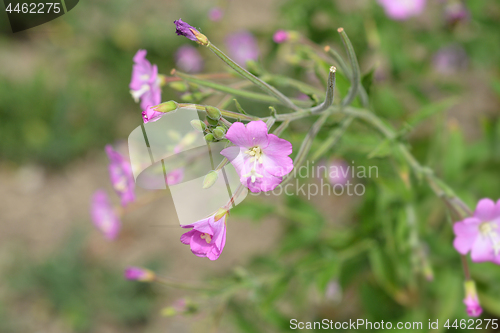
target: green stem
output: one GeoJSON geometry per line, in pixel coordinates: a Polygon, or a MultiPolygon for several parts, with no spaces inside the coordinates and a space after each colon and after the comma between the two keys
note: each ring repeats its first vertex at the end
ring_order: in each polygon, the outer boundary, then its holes
{"type": "Polygon", "coordinates": [[[322,112],[329,108],[333,103],[334,98],[335,82],[335,76],[336,68],[332,66],[333,67],[330,67],[329,75],[327,85],[326,94],[324,102],[321,104],[309,109],[308,111],[310,111],[312,115],[313,114],[321,113],[322,112]]]}
{"type": "Polygon", "coordinates": [[[258,78],[239,65],[231,59],[220,50],[216,46],[210,43],[206,46],[213,52],[222,60],[227,64],[239,74],[253,83],[264,91],[273,96],[278,100],[284,105],[294,110],[299,110],[299,107],[294,104],[291,100],[280,92],[275,88],[258,78]]]}
{"type": "Polygon", "coordinates": [[[358,93],[358,89],[360,85],[360,71],[359,66],[353,46],[343,28],[339,28],[337,33],[339,33],[347,53],[351,66],[352,75],[351,80],[351,86],[349,90],[347,95],[342,102],[342,106],[350,105],[358,93]]]}
{"type": "MultiPolygon", "coordinates": [[[[172,75],[176,75],[189,82],[195,83],[206,87],[233,95],[255,100],[266,103],[277,103],[284,104],[279,100],[271,96],[259,93],[251,92],[230,87],[224,85],[201,79],[195,77],[178,71],[173,71],[172,75]]],[[[298,105],[305,106],[311,105],[306,101],[294,100],[298,105]]]]}
{"type": "MultiPolygon", "coordinates": [[[[254,120],[258,120],[263,119],[258,117],[249,115],[245,115],[240,113],[226,110],[220,110],[222,116],[233,119],[246,120],[250,121],[254,120]]],[[[205,105],[186,103],[178,103],[179,107],[184,107],[188,108],[193,106],[199,111],[206,112],[205,105]]]]}
{"type": "Polygon", "coordinates": [[[351,116],[346,116],[341,122],[339,127],[332,130],[327,138],[320,147],[319,147],[311,158],[311,160],[316,161],[321,157],[329,150],[337,144],[342,136],[355,118],[351,116]]]}

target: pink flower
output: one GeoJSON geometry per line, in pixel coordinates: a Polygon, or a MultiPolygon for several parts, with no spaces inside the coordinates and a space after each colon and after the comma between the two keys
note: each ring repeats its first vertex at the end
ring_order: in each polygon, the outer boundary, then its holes
{"type": "Polygon", "coordinates": [[[208,15],[209,19],[214,22],[220,21],[222,18],[224,13],[222,9],[219,7],[214,7],[209,11],[208,15]]]}
{"type": "Polygon", "coordinates": [[[456,237],[454,241],[454,246],[457,251],[465,256],[470,250],[472,261],[477,262],[491,261],[500,265],[500,200],[496,203],[489,199],[483,199],[478,202],[475,212],[472,217],[467,218],[462,221],[455,223],[453,227],[456,237]]]}
{"type": "Polygon", "coordinates": [[[105,191],[101,190],[97,190],[94,194],[92,198],[91,205],[91,215],[93,222],[97,229],[101,231],[108,240],[114,240],[117,236],[120,230],[121,226],[120,220],[114,210],[110,203],[108,196],[105,191]]]}
{"type": "Polygon", "coordinates": [[[135,187],[135,183],[130,162],[110,145],[106,145],[105,150],[108,156],[110,163],[108,168],[111,181],[112,185],[116,192],[121,198],[121,202],[122,206],[124,206],[131,202],[135,201],[135,195],[134,191],[135,187]]]}
{"type": "Polygon", "coordinates": [[[386,15],[395,20],[405,20],[413,16],[416,16],[422,13],[424,9],[426,4],[426,0],[377,0],[380,5],[385,9],[386,15]]]}
{"type": "Polygon", "coordinates": [[[157,121],[159,119],[164,115],[166,114],[166,113],[155,111],[155,106],[153,105],[154,106],[149,106],[144,110],[142,111],[142,115],[144,123],[153,122],[157,121]]]}
{"type": "Polygon", "coordinates": [[[200,54],[196,48],[190,45],[182,45],[177,51],[175,55],[176,61],[176,66],[183,71],[191,73],[195,73],[200,72],[203,68],[203,60],[200,54]]]}
{"type": "Polygon", "coordinates": [[[138,267],[129,267],[125,270],[124,274],[125,278],[129,280],[135,280],[145,282],[149,282],[154,281],[156,277],[154,272],[150,270],[138,267]]]}
{"type": "Polygon", "coordinates": [[[464,282],[465,292],[465,298],[463,302],[466,306],[466,310],[468,315],[472,317],[479,317],[483,311],[479,301],[476,289],[475,283],[472,279],[464,282]]]}
{"type": "Polygon", "coordinates": [[[273,39],[275,43],[283,43],[287,41],[289,37],[289,35],[287,31],[283,30],[277,30],[273,36],[273,39]]]}
{"type": "Polygon", "coordinates": [[[440,48],[433,58],[433,66],[437,73],[448,75],[456,73],[467,68],[468,63],[468,59],[467,54],[465,50],[462,46],[458,45],[451,45],[440,48]]]}
{"type": "Polygon", "coordinates": [[[129,86],[131,94],[136,102],[140,101],[141,109],[146,110],[148,106],[153,106],[161,103],[161,93],[160,82],[161,80],[158,75],[158,70],[156,65],[152,65],[146,58],[147,50],[139,50],[133,58],[134,62],[132,73],[132,78],[129,86]]]}
{"type": "Polygon", "coordinates": [[[178,184],[183,180],[184,176],[184,169],[180,168],[170,171],[166,176],[166,180],[168,185],[170,186],[178,184]]]}
{"type": "Polygon", "coordinates": [[[225,42],[228,49],[230,57],[237,63],[242,66],[244,66],[248,60],[252,60],[256,61],[259,55],[259,51],[256,39],[250,32],[246,31],[235,33],[228,36],[227,37],[225,42]]]}
{"type": "Polygon", "coordinates": [[[192,230],[183,234],[180,239],[183,244],[190,245],[191,250],[197,257],[207,257],[211,260],[215,260],[218,259],[222,252],[226,241],[226,222],[227,210],[222,217],[218,217],[219,214],[215,214],[207,218],[201,220],[189,225],[183,225],[182,228],[193,228],[192,230]]]}
{"type": "Polygon", "coordinates": [[[292,147],[291,143],[272,134],[268,134],[267,125],[262,121],[251,121],[246,126],[240,122],[235,122],[228,130],[225,137],[235,145],[227,148],[221,151],[222,155],[228,158],[239,174],[241,183],[247,187],[253,192],[272,191],[293,168],[293,160],[288,156],[292,151],[292,147]]]}

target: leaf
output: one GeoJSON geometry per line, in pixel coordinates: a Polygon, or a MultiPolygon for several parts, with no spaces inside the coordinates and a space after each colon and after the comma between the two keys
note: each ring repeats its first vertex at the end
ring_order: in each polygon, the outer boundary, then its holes
{"type": "Polygon", "coordinates": [[[238,99],[233,99],[235,103],[235,105],[238,111],[239,112],[243,114],[248,115],[248,113],[242,108],[240,104],[237,100],[238,99]]]}
{"type": "Polygon", "coordinates": [[[413,115],[412,115],[408,121],[408,124],[412,127],[414,127],[426,119],[436,114],[449,110],[453,105],[457,103],[457,97],[452,97],[429,104],[422,108],[413,115]]]}

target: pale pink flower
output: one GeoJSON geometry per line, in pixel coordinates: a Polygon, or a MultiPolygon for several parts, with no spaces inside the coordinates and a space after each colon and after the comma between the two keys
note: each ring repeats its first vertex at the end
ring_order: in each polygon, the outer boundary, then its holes
{"type": "Polygon", "coordinates": [[[408,19],[413,16],[416,16],[422,13],[425,8],[426,0],[377,0],[380,5],[384,8],[386,15],[395,20],[404,20],[408,19]]]}
{"type": "Polygon", "coordinates": [[[291,143],[272,134],[268,134],[267,125],[262,121],[251,121],[246,126],[240,122],[233,123],[226,133],[225,137],[235,145],[222,150],[221,154],[227,158],[236,169],[240,177],[240,182],[247,187],[253,192],[272,191],[293,168],[293,161],[289,156],[292,152],[292,147],[291,143]]]}
{"type": "Polygon", "coordinates": [[[175,55],[176,61],[176,65],[180,70],[191,73],[195,73],[200,72],[203,68],[203,59],[200,54],[196,48],[190,45],[182,45],[177,51],[175,55]]]}
{"type": "Polygon", "coordinates": [[[224,14],[224,11],[219,7],[214,7],[209,11],[208,16],[211,21],[216,22],[221,20],[224,14]]]}
{"type": "Polygon", "coordinates": [[[250,32],[246,31],[242,31],[227,36],[225,42],[229,52],[230,57],[237,63],[241,66],[245,66],[246,62],[249,60],[257,61],[259,54],[259,50],[256,39],[250,32]]]}
{"type": "Polygon", "coordinates": [[[93,223],[97,229],[101,231],[105,237],[109,240],[114,240],[117,236],[121,228],[121,223],[110,202],[108,196],[105,191],[101,190],[97,190],[94,194],[91,201],[91,215],[93,223]]]}
{"type": "Polygon", "coordinates": [[[125,278],[129,280],[135,280],[145,282],[149,282],[154,281],[156,277],[155,273],[150,270],[138,267],[133,267],[133,266],[127,268],[124,273],[125,278]]]}
{"type": "Polygon", "coordinates": [[[146,110],[148,106],[153,106],[161,103],[161,89],[160,84],[161,80],[158,75],[158,70],[156,65],[152,65],[146,58],[147,50],[139,50],[133,58],[134,62],[132,73],[132,78],[129,86],[131,94],[136,102],[140,101],[140,105],[143,110],[146,110]]]}
{"type": "Polygon", "coordinates": [[[183,244],[190,245],[191,250],[197,257],[207,257],[211,260],[215,260],[219,258],[224,248],[226,240],[226,220],[227,212],[221,217],[219,219],[217,213],[207,218],[201,220],[189,225],[182,225],[182,228],[193,228],[192,230],[183,234],[180,239],[183,244]]]}
{"type": "Polygon", "coordinates": [[[322,174],[318,176],[326,176],[330,184],[333,186],[337,184],[344,185],[351,179],[351,170],[348,164],[344,160],[340,159],[333,158],[326,161],[322,161],[318,166],[318,170],[324,171],[324,175],[322,174]]]}
{"type": "Polygon", "coordinates": [[[106,145],[105,150],[110,161],[108,169],[112,185],[118,195],[120,196],[122,205],[124,206],[131,202],[135,201],[135,183],[130,162],[128,158],[125,157],[118,152],[110,145],[106,145]]]}
{"type": "Polygon", "coordinates": [[[457,251],[463,255],[471,252],[471,261],[478,262],[490,261],[500,265],[500,200],[496,203],[490,199],[483,199],[478,202],[475,212],[472,216],[454,224],[453,229],[456,236],[454,240],[454,246],[457,251]]]}

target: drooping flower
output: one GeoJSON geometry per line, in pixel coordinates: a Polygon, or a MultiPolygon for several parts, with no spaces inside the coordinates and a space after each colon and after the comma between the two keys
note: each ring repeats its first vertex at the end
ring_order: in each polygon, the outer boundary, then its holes
{"type": "Polygon", "coordinates": [[[483,199],[478,202],[475,212],[472,217],[467,218],[462,221],[455,223],[453,227],[456,237],[454,240],[454,246],[457,251],[465,256],[470,251],[472,261],[477,262],[491,261],[500,265],[500,200],[496,203],[489,199],[483,199]]]}
{"type": "Polygon", "coordinates": [[[136,267],[132,266],[125,269],[124,274],[125,278],[128,280],[133,280],[145,282],[150,282],[155,280],[156,276],[154,272],[150,270],[138,267],[136,267]]]}
{"type": "Polygon", "coordinates": [[[395,20],[404,20],[408,19],[413,16],[416,16],[422,13],[424,9],[426,4],[426,0],[377,0],[379,4],[383,7],[387,16],[395,20]]]}
{"type": "Polygon", "coordinates": [[[140,101],[140,105],[143,110],[146,110],[148,106],[158,105],[161,101],[161,89],[160,84],[161,80],[158,74],[158,70],[156,65],[152,65],[146,58],[147,50],[139,50],[133,58],[134,62],[131,81],[129,86],[131,94],[136,102],[140,101]]]}
{"type": "Polygon", "coordinates": [[[465,292],[465,298],[463,302],[466,306],[466,310],[468,315],[472,317],[479,317],[483,311],[478,298],[475,282],[472,280],[468,280],[464,282],[465,292]]]}
{"type": "Polygon", "coordinates": [[[134,194],[135,184],[132,169],[130,162],[110,145],[106,145],[105,150],[108,156],[110,163],[108,168],[111,181],[113,187],[118,195],[120,196],[122,205],[124,206],[131,202],[135,201],[135,192],[134,194]]]}
{"type": "Polygon", "coordinates": [[[225,137],[235,145],[222,150],[221,154],[227,158],[236,169],[240,177],[240,182],[247,187],[253,192],[272,191],[293,168],[293,161],[288,155],[292,153],[292,147],[291,143],[272,134],[268,134],[267,125],[262,121],[251,121],[246,126],[240,122],[233,123],[226,133],[225,137]]]}
{"type": "Polygon", "coordinates": [[[114,240],[117,236],[121,228],[121,223],[110,202],[108,196],[106,192],[102,190],[97,190],[94,194],[91,201],[91,216],[93,223],[97,229],[101,231],[108,240],[114,240]]]}
{"type": "Polygon", "coordinates": [[[283,30],[278,30],[274,33],[273,37],[273,41],[276,43],[283,43],[287,41],[289,37],[289,35],[287,31],[283,30]]]}
{"type": "Polygon", "coordinates": [[[259,50],[256,39],[250,32],[246,31],[242,31],[227,36],[225,43],[228,49],[230,57],[237,63],[242,66],[244,66],[248,60],[252,60],[257,61],[259,54],[259,50]]]}
{"type": "Polygon", "coordinates": [[[208,15],[209,19],[214,22],[220,21],[222,19],[224,12],[220,7],[214,7],[209,11],[208,15]]]}
{"type": "Polygon", "coordinates": [[[224,248],[226,240],[226,224],[227,210],[222,216],[218,213],[189,225],[182,225],[182,228],[193,228],[193,229],[183,234],[180,239],[183,244],[190,245],[191,250],[197,257],[206,257],[212,260],[218,259],[224,248]]]}
{"type": "Polygon", "coordinates": [[[203,68],[203,59],[200,54],[196,48],[190,45],[182,45],[177,51],[175,55],[176,61],[176,66],[183,71],[191,73],[195,73],[200,72],[203,68]]]}
{"type": "Polygon", "coordinates": [[[467,54],[465,50],[462,46],[458,45],[452,45],[443,47],[437,51],[433,58],[433,66],[437,73],[449,75],[460,71],[466,68],[468,64],[468,59],[467,54]]]}

